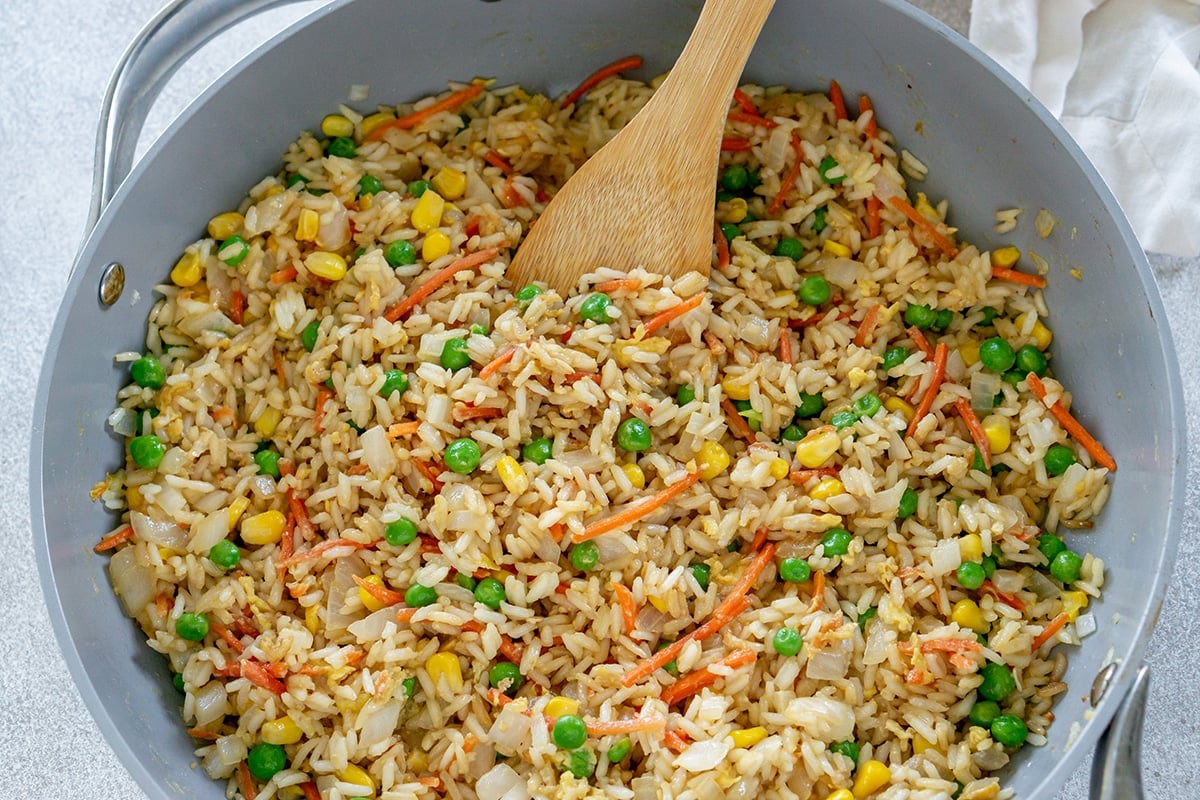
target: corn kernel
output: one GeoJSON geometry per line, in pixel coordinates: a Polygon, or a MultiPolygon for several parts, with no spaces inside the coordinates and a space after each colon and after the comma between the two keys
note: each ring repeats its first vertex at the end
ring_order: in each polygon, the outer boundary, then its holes
{"type": "Polygon", "coordinates": [[[360,125],[361,132],[363,137],[367,137],[380,125],[395,118],[394,114],[387,112],[380,112],[363,117],[360,125]]]}
{"type": "Polygon", "coordinates": [[[839,789],[828,796],[825,800],[854,800],[854,795],[849,789],[839,789]]]}
{"type": "Polygon", "coordinates": [[[359,211],[364,211],[370,208],[373,203],[373,194],[361,194],[356,200],[359,211]]]}
{"type": "Polygon", "coordinates": [[[981,423],[992,454],[999,454],[1007,451],[1011,443],[1011,424],[1008,417],[996,414],[985,416],[981,423]]]}
{"type": "Polygon", "coordinates": [[[440,258],[449,252],[451,244],[447,235],[438,230],[433,230],[426,235],[422,245],[422,258],[428,263],[440,258]]]}
{"type": "Polygon", "coordinates": [[[734,746],[738,748],[749,748],[760,742],[768,736],[768,733],[764,727],[757,726],[755,727],[733,731],[730,735],[733,741],[734,746]]]}
{"type": "Polygon", "coordinates": [[[304,263],[307,269],[317,277],[332,281],[339,280],[345,276],[347,269],[347,265],[345,259],[334,253],[323,251],[315,251],[307,256],[304,263]]]}
{"type": "Polygon", "coordinates": [[[890,781],[891,775],[889,767],[880,761],[872,759],[864,763],[859,769],[853,785],[853,794],[856,800],[863,800],[887,785],[890,781]]]}
{"type": "Polygon", "coordinates": [[[516,494],[523,494],[529,487],[529,479],[522,465],[511,456],[506,455],[497,461],[494,469],[509,493],[516,494]]]}
{"type": "Polygon", "coordinates": [[[918,755],[930,749],[935,749],[934,745],[918,734],[914,734],[912,740],[913,753],[918,755]]]}
{"type": "Polygon", "coordinates": [[[921,215],[931,220],[940,220],[941,217],[937,210],[929,201],[925,193],[918,192],[914,207],[921,215]]]}
{"type": "Polygon", "coordinates": [[[821,480],[809,493],[809,497],[814,500],[827,500],[835,496],[845,493],[845,488],[843,483],[837,478],[829,477],[821,480]]]}
{"type": "Polygon", "coordinates": [[[661,613],[667,614],[669,606],[666,600],[659,596],[655,595],[648,595],[647,598],[651,605],[661,613]]]}
{"type": "Polygon", "coordinates": [[[951,620],[961,627],[982,634],[988,631],[989,627],[979,606],[973,601],[969,599],[961,599],[952,607],[951,620]]]}
{"type": "Polygon", "coordinates": [[[320,622],[319,617],[318,606],[315,604],[305,608],[305,626],[311,633],[315,634],[318,630],[320,622]]]}
{"type": "Polygon", "coordinates": [[[407,756],[407,765],[412,772],[419,773],[426,771],[429,765],[429,760],[427,754],[421,750],[413,750],[407,756]]]}
{"type": "Polygon", "coordinates": [[[979,362],[979,358],[980,342],[973,340],[965,340],[959,347],[959,353],[965,365],[969,368],[979,362]]]}
{"type": "Polygon", "coordinates": [[[261,730],[261,738],[269,744],[278,745],[285,745],[297,743],[303,736],[301,729],[288,715],[263,723],[261,730]]]}
{"type": "Polygon", "coordinates": [[[126,499],[127,507],[131,510],[139,510],[144,507],[144,499],[138,486],[127,487],[126,494],[126,499]]]}
{"type": "Polygon", "coordinates": [[[840,437],[833,429],[826,427],[811,430],[796,446],[796,458],[805,468],[814,469],[824,466],[833,455],[839,450],[841,443],[840,437]]]}
{"type": "Polygon", "coordinates": [[[790,473],[790,465],[788,461],[782,458],[775,458],[770,462],[769,469],[769,473],[771,477],[778,481],[787,478],[790,473]]]}
{"type": "Polygon", "coordinates": [[[163,546],[158,546],[157,549],[160,559],[165,561],[174,555],[177,552],[170,548],[163,546]]]}
{"type": "Polygon", "coordinates": [[[444,198],[454,200],[464,195],[466,187],[466,174],[459,170],[448,166],[442,168],[431,178],[430,183],[435,190],[444,198]]]}
{"type": "Polygon", "coordinates": [[[171,271],[170,278],[179,287],[186,288],[196,285],[201,279],[203,271],[199,258],[194,252],[188,251],[183,254],[171,271]]]}
{"type": "Polygon", "coordinates": [[[884,408],[893,413],[900,413],[906,421],[911,421],[915,413],[915,409],[909,403],[898,397],[892,396],[884,399],[883,404],[884,408]]]}
{"type": "Polygon", "coordinates": [[[629,481],[635,489],[643,489],[646,484],[646,480],[644,472],[638,464],[630,462],[622,465],[622,469],[629,481]]]}
{"type": "Polygon", "coordinates": [[[697,460],[700,467],[701,478],[705,480],[711,480],[724,472],[728,467],[731,461],[730,455],[726,449],[718,443],[713,441],[707,441],[702,444],[697,460]]]}
{"type": "MultiPolygon", "coordinates": [[[[1050,345],[1053,338],[1053,334],[1039,319],[1034,324],[1029,334],[1033,340],[1036,347],[1041,350],[1046,350],[1050,345]]],[[[1028,319],[1027,312],[1018,316],[1014,321],[1018,331],[1024,331],[1028,319]]]]}
{"type": "Polygon", "coordinates": [[[742,382],[732,378],[726,378],[721,384],[723,392],[729,399],[736,401],[747,401],[750,397],[750,388],[748,384],[742,382]]]}
{"type": "Polygon", "coordinates": [[[337,772],[338,779],[344,782],[369,788],[373,794],[375,790],[374,782],[365,770],[353,764],[349,764],[343,769],[337,772]]]}
{"type": "Polygon", "coordinates": [[[270,510],[248,518],[241,523],[241,537],[246,544],[259,545],[273,544],[280,540],[286,527],[286,518],[279,510],[270,510]]]}
{"type": "Polygon", "coordinates": [[[1010,268],[1019,260],[1021,253],[1017,247],[1013,246],[1005,246],[992,252],[991,259],[993,265],[1004,268],[1010,268]]]}
{"type": "Polygon", "coordinates": [[[743,198],[735,197],[723,203],[718,207],[717,214],[718,221],[722,223],[740,223],[746,218],[748,211],[747,201],[743,198]]]}
{"type": "Polygon", "coordinates": [[[352,137],[354,134],[354,123],[346,117],[340,114],[329,114],[324,117],[321,122],[321,131],[324,135],[332,138],[343,137],[352,137]]]}
{"type": "Polygon", "coordinates": [[[263,195],[264,198],[272,197],[283,193],[284,187],[277,182],[266,189],[263,195]]]}
{"type": "Polygon", "coordinates": [[[232,502],[228,510],[229,525],[231,529],[237,524],[241,517],[249,506],[249,499],[245,497],[239,497],[232,502]]]}
{"type": "Polygon", "coordinates": [[[823,244],[822,251],[824,254],[843,258],[847,258],[851,256],[851,252],[850,248],[842,244],[831,239],[827,239],[823,244]]]}
{"type": "Polygon", "coordinates": [[[577,715],[580,707],[579,702],[574,699],[562,696],[554,696],[546,705],[543,712],[545,716],[553,718],[569,715],[577,715]]]}
{"type": "Polygon", "coordinates": [[[227,212],[215,216],[208,221],[207,230],[210,236],[220,242],[238,233],[242,228],[244,221],[243,215],[237,212],[227,212]]]}
{"type": "Polygon", "coordinates": [[[1088,606],[1090,599],[1086,593],[1081,591],[1068,591],[1062,593],[1061,598],[1063,605],[1063,611],[1067,614],[1070,621],[1074,622],[1077,618],[1080,612],[1088,606]]]}
{"type": "Polygon", "coordinates": [[[257,434],[263,438],[267,438],[273,435],[278,425],[282,418],[282,411],[269,405],[254,423],[254,428],[257,434]]]}
{"type": "Polygon", "coordinates": [[[426,190],[419,199],[411,215],[411,225],[422,233],[427,233],[440,225],[445,206],[445,200],[436,191],[426,190]]]}
{"type": "Polygon", "coordinates": [[[319,215],[315,210],[309,209],[302,209],[299,214],[295,236],[296,241],[315,241],[319,230],[319,215]]]}
{"type": "Polygon", "coordinates": [[[439,652],[429,657],[425,664],[425,669],[436,687],[444,680],[452,691],[457,692],[461,691],[464,685],[458,656],[451,652],[439,652]]]}
{"type": "MultiPolygon", "coordinates": [[[[364,608],[371,612],[380,610],[386,606],[372,595],[366,588],[359,586],[358,591],[358,596],[364,608]]],[[[384,582],[381,576],[377,575],[369,575],[362,581],[373,586],[383,587],[384,582]]]]}
{"type": "Polygon", "coordinates": [[[959,544],[960,557],[963,562],[978,562],[982,559],[983,553],[982,539],[978,534],[970,533],[959,538],[958,542],[959,544]]]}
{"type": "Polygon", "coordinates": [[[275,796],[281,800],[305,800],[303,790],[297,785],[288,785],[290,786],[281,787],[277,792],[275,796]]]}

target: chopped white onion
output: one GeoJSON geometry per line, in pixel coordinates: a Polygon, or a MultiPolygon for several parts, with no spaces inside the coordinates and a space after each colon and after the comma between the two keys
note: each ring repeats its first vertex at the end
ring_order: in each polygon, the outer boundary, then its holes
{"type": "Polygon", "coordinates": [[[374,475],[381,478],[391,474],[396,468],[397,460],[391,444],[383,427],[379,425],[375,425],[364,432],[359,437],[363,450],[364,459],[374,475]]]}
{"type": "Polygon", "coordinates": [[[978,371],[971,376],[970,386],[971,404],[973,409],[977,411],[990,411],[994,406],[994,398],[1002,389],[1002,377],[997,373],[978,371]]]}
{"type": "Polygon", "coordinates": [[[403,701],[399,698],[393,698],[380,706],[372,708],[375,703],[368,703],[363,709],[358,720],[359,734],[359,745],[363,747],[371,747],[383,741],[394,733],[398,723],[403,701]]]}
{"type": "MultiPolygon", "coordinates": [[[[316,242],[318,246],[325,250],[335,251],[346,245],[350,239],[350,227],[347,209],[335,198],[330,209],[321,213],[316,242]]],[[[282,198],[286,196],[282,194],[274,197],[282,198]]]]}
{"type": "Polygon", "coordinates": [[[229,512],[225,509],[219,509],[209,514],[203,519],[191,527],[188,536],[188,551],[197,554],[207,554],[212,547],[227,537],[230,530],[229,512]]]}
{"type": "Polygon", "coordinates": [[[745,342],[753,347],[760,349],[767,349],[770,343],[770,324],[766,319],[753,315],[747,315],[738,328],[738,336],[745,342]]]}
{"type": "Polygon", "coordinates": [[[452,421],[452,414],[453,402],[448,395],[441,393],[432,394],[428,399],[424,417],[430,424],[441,426],[449,425],[452,421]]]}
{"type": "Polygon", "coordinates": [[[527,740],[531,729],[532,719],[524,714],[520,704],[510,704],[503,708],[488,732],[488,738],[498,752],[508,755],[523,753],[527,748],[527,740]]]}
{"type": "Polygon", "coordinates": [[[479,800],[529,800],[530,796],[526,782],[516,771],[506,764],[501,763],[496,765],[487,772],[480,776],[475,786],[475,792],[479,800]]]}
{"type": "Polygon", "coordinates": [[[247,757],[247,747],[244,741],[237,736],[222,736],[215,741],[215,749],[221,762],[228,767],[235,767],[247,757]]]}
{"type": "Polygon", "coordinates": [[[846,290],[853,288],[863,272],[863,266],[860,262],[845,258],[834,258],[824,263],[825,276],[829,282],[846,290]]]}
{"type": "Polygon", "coordinates": [[[229,710],[228,696],[223,681],[215,680],[206,684],[194,694],[194,714],[196,726],[203,727],[224,717],[229,710]]]}
{"type": "Polygon", "coordinates": [[[587,450],[570,450],[555,458],[569,469],[579,468],[588,473],[598,472],[604,468],[605,463],[600,457],[587,450]]]}
{"type": "Polygon", "coordinates": [[[873,665],[882,663],[887,659],[888,632],[887,625],[876,623],[867,626],[867,634],[863,657],[864,665],[873,665]]]}
{"type": "Polygon", "coordinates": [[[821,650],[813,651],[809,656],[806,669],[807,677],[814,680],[839,680],[844,678],[849,667],[852,650],[852,642],[848,638],[821,650]]]}
{"type": "Polygon", "coordinates": [[[598,563],[601,568],[608,569],[613,569],[619,566],[633,554],[637,552],[637,545],[629,536],[623,533],[615,532],[598,537],[594,539],[598,552],[598,563]]]}
{"type": "Polygon", "coordinates": [[[1060,591],[1059,587],[1051,580],[1039,571],[1032,569],[1027,569],[1026,574],[1029,588],[1037,595],[1040,600],[1058,596],[1060,591]]]}
{"type": "Polygon", "coordinates": [[[554,540],[552,536],[544,533],[539,540],[534,553],[542,560],[547,562],[556,563],[562,554],[562,545],[554,540]]]}
{"type": "Polygon", "coordinates": [[[138,617],[145,606],[153,600],[156,594],[156,581],[155,572],[152,567],[142,565],[137,562],[135,549],[128,547],[117,550],[109,559],[109,572],[114,592],[120,599],[127,615],[131,617],[138,617]]]}
{"type": "Polygon", "coordinates": [[[1097,631],[1097,625],[1094,615],[1090,613],[1079,614],[1075,622],[1075,630],[1080,639],[1084,638],[1091,635],[1097,631]]]}
{"type": "Polygon", "coordinates": [[[690,772],[701,772],[715,769],[725,758],[733,746],[733,742],[728,736],[719,740],[703,740],[692,743],[675,759],[675,766],[682,768],[690,772]]]}
{"type": "MultiPolygon", "coordinates": [[[[130,522],[137,538],[178,551],[186,550],[187,535],[180,526],[170,521],[154,520],[142,512],[133,511],[130,515],[130,522]]],[[[164,491],[170,487],[164,487],[164,491]]]]}
{"type": "Polygon", "coordinates": [[[201,763],[201,765],[210,778],[217,780],[228,778],[234,772],[234,766],[225,764],[222,759],[219,751],[216,747],[212,747],[205,755],[201,763]]]}
{"type": "Polygon", "coordinates": [[[450,330],[434,331],[423,334],[420,340],[417,356],[419,360],[439,363],[446,342],[461,337],[464,333],[456,328],[450,330]]]}
{"type": "Polygon", "coordinates": [[[991,580],[995,587],[1001,591],[1007,593],[1013,593],[1025,588],[1025,578],[1021,573],[1005,569],[994,571],[991,580]]]}
{"type": "Polygon", "coordinates": [[[382,638],[383,632],[387,624],[395,620],[396,612],[394,608],[387,607],[371,613],[365,617],[350,624],[347,629],[357,640],[359,644],[366,644],[375,642],[382,638]]]}
{"type": "Polygon", "coordinates": [[[123,437],[133,437],[137,431],[138,415],[130,409],[123,407],[116,407],[106,420],[108,425],[112,428],[114,432],[123,437]]]}
{"type": "Polygon", "coordinates": [[[353,581],[354,576],[364,577],[367,571],[360,557],[355,553],[338,560],[327,589],[326,618],[326,636],[332,638],[346,629],[348,625],[356,619],[354,615],[343,613],[342,609],[349,591],[357,591],[357,584],[353,581]]]}
{"type": "Polygon", "coordinates": [[[167,514],[177,519],[187,508],[187,501],[180,490],[170,485],[161,485],[157,493],[153,494],[153,502],[167,514]]]}
{"type": "Polygon", "coordinates": [[[666,621],[667,615],[657,609],[653,604],[647,603],[639,612],[637,616],[636,630],[654,634],[658,634],[662,631],[666,621]]]}
{"type": "Polygon", "coordinates": [[[932,576],[939,576],[947,574],[955,570],[961,563],[961,557],[959,545],[957,539],[946,539],[938,542],[931,550],[930,557],[930,569],[932,576]]]}
{"type": "Polygon", "coordinates": [[[854,711],[847,703],[820,696],[793,698],[784,709],[784,716],[787,721],[804,729],[811,737],[827,742],[849,739],[853,732],[855,721],[854,711]]]}

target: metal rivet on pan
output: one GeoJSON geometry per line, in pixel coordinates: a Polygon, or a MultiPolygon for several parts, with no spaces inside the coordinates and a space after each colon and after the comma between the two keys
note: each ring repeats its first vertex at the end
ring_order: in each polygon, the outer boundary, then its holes
{"type": "Polygon", "coordinates": [[[1117,668],[1117,663],[1110,663],[1100,670],[1093,683],[1090,695],[1090,701],[1093,707],[1098,706],[1110,687],[1112,680],[1117,668]]]}
{"type": "Polygon", "coordinates": [[[106,306],[111,306],[121,297],[125,284],[125,275],[123,267],[120,263],[112,262],[104,269],[101,276],[99,286],[99,299],[106,306]]]}

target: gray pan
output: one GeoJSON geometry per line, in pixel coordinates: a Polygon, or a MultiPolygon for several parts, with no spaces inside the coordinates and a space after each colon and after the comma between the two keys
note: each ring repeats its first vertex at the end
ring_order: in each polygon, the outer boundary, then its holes
{"type": "MultiPolygon", "coordinates": [[[[285,0],[178,0],[150,24],[127,54],[109,92],[99,145],[95,226],[81,251],[53,330],[39,386],[32,445],[33,532],[45,595],[60,644],[80,692],[110,744],[150,798],[219,798],[221,789],[196,768],[166,667],[120,610],[108,584],[104,559],[89,549],[115,521],[88,497],[90,487],[121,462],[121,443],[104,425],[126,373],[111,361],[114,351],[141,349],[154,286],[210,216],[235,204],[257,177],[276,170],[287,142],[347,98],[352,84],[370,85],[369,104],[406,100],[442,90],[447,80],[484,75],[559,93],[599,65],[632,52],[646,56],[646,77],[671,65],[695,20],[699,3],[676,0],[499,0],[343,0],[322,8],[252,53],[191,105],[129,174],[133,146],[150,102],[180,59],[232,22],[285,0]],[[113,263],[124,266],[124,292],[109,306],[115,292],[113,263]]],[[[820,89],[836,77],[850,97],[869,91],[883,124],[931,168],[924,192],[951,199],[951,222],[984,248],[1013,243],[1048,260],[1056,372],[1073,391],[1082,416],[1120,462],[1108,507],[1092,532],[1071,534],[1109,565],[1104,599],[1092,608],[1100,629],[1070,654],[1066,692],[1044,748],[1026,748],[1015,761],[1010,784],[1022,798],[1051,798],[1103,732],[1133,683],[1163,597],[1180,527],[1185,474],[1183,400],[1166,318],[1145,257],[1114,198],[1065,132],[1025,89],[950,30],[899,0],[780,0],[745,70],[748,80],[820,89]],[[1026,222],[1002,238],[992,232],[995,210],[1023,207],[1026,222]],[[1054,234],[1041,241],[1029,220],[1042,207],[1061,220],[1054,234]],[[1081,267],[1082,281],[1067,272],[1081,267]]],[[[1124,718],[1110,745],[1130,745],[1137,733],[1136,714],[1124,718]]],[[[1132,797],[1110,779],[1137,773],[1109,770],[1111,797],[1132,797]]]]}

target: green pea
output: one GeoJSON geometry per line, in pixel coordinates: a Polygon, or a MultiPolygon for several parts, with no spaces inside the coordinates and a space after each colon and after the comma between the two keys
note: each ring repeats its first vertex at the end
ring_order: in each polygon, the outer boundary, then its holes
{"type": "Polygon", "coordinates": [[[471,359],[468,349],[468,344],[466,338],[456,338],[448,340],[444,343],[440,358],[443,367],[452,371],[460,370],[470,365],[471,359]]]}
{"type": "Polygon", "coordinates": [[[137,466],[143,469],[156,469],[162,461],[166,451],[166,445],[155,435],[143,435],[132,438],[129,444],[130,455],[137,466]]]}
{"type": "Polygon", "coordinates": [[[464,475],[473,472],[479,465],[481,458],[481,452],[478,444],[469,438],[461,438],[449,444],[444,450],[443,459],[446,466],[455,473],[464,475]]]}
{"type": "Polygon", "coordinates": [[[239,563],[241,555],[240,549],[231,541],[227,539],[223,539],[215,544],[210,549],[208,556],[209,560],[216,566],[223,570],[228,570],[233,568],[239,563]]]}
{"type": "Polygon", "coordinates": [[[551,739],[559,749],[574,750],[581,747],[587,741],[587,731],[586,724],[582,718],[573,714],[566,714],[557,718],[551,731],[551,739]]]}
{"type": "Polygon", "coordinates": [[[901,346],[895,346],[885,351],[882,363],[882,367],[885,372],[890,370],[903,363],[909,357],[909,350],[901,346]]]}
{"type": "Polygon", "coordinates": [[[583,301],[580,308],[580,315],[582,319],[600,324],[605,324],[609,322],[609,308],[611,304],[611,300],[607,294],[598,292],[592,294],[583,301]]]}
{"type": "Polygon", "coordinates": [[[797,292],[799,299],[809,305],[818,306],[828,301],[832,295],[832,288],[826,279],[819,275],[809,275],[802,282],[797,292]]]}
{"type": "Polygon", "coordinates": [[[428,181],[421,179],[410,182],[406,187],[407,193],[418,199],[429,189],[430,185],[428,181]]]}
{"type": "Polygon", "coordinates": [[[165,383],[166,375],[165,370],[160,362],[156,358],[146,355],[130,363],[130,375],[135,384],[141,387],[155,389],[161,388],[165,383]]]}
{"type": "Polygon", "coordinates": [[[418,531],[417,525],[413,520],[402,517],[386,525],[384,532],[385,541],[391,546],[406,546],[417,539],[418,531]]]}
{"type": "Polygon", "coordinates": [[[795,418],[800,419],[810,419],[819,416],[824,410],[826,405],[823,396],[819,394],[802,393],[799,394],[800,404],[795,411],[795,418]]]}
{"type": "Polygon", "coordinates": [[[821,542],[823,546],[825,556],[838,556],[845,555],[848,551],[849,546],[853,539],[853,535],[849,531],[842,528],[832,528],[823,535],[821,542]]]}
{"type": "Polygon", "coordinates": [[[172,683],[175,689],[181,694],[185,692],[185,685],[183,677],[181,673],[173,673],[172,678],[172,683]]]}
{"type": "Polygon", "coordinates": [[[950,309],[941,309],[936,312],[934,323],[931,327],[933,331],[943,332],[948,329],[953,322],[954,314],[950,309]]]}
{"type": "Polygon", "coordinates": [[[384,257],[386,262],[393,268],[411,265],[415,263],[417,259],[416,249],[411,242],[402,240],[397,240],[388,244],[384,250],[384,257]]]}
{"type": "Polygon", "coordinates": [[[804,583],[811,579],[811,567],[807,561],[803,559],[795,557],[789,557],[784,559],[780,562],[779,571],[779,577],[784,581],[788,583],[804,583]]]}
{"type": "Polygon", "coordinates": [[[898,504],[897,515],[897,519],[906,519],[912,516],[917,510],[919,499],[917,492],[910,487],[905,489],[898,504]]]}
{"type": "Polygon", "coordinates": [[[494,665],[489,672],[489,682],[492,687],[500,690],[509,697],[515,697],[523,681],[523,677],[518,666],[505,660],[494,665]]]}
{"type": "Polygon", "coordinates": [[[781,628],[772,636],[772,646],[776,653],[785,656],[793,656],[799,653],[803,645],[803,638],[800,632],[793,628],[781,628]]]}
{"type": "Polygon", "coordinates": [[[700,587],[701,591],[707,591],[710,583],[711,572],[711,568],[708,564],[702,563],[692,563],[689,568],[693,576],[700,587]]]}
{"type": "Polygon", "coordinates": [[[828,173],[839,166],[837,160],[832,156],[827,156],[823,158],[818,167],[818,171],[822,180],[826,183],[832,185],[840,184],[845,180],[845,176],[830,178],[828,173]]]}
{"type": "Polygon", "coordinates": [[[849,740],[832,743],[829,747],[830,751],[844,756],[848,758],[856,765],[859,755],[859,747],[856,742],[849,740]]]}
{"type": "Polygon", "coordinates": [[[812,230],[816,233],[822,232],[827,226],[826,218],[828,210],[826,206],[821,206],[814,210],[813,215],[813,221],[812,230]]]}
{"type": "Polygon", "coordinates": [[[830,423],[837,429],[842,429],[853,425],[858,419],[858,415],[851,411],[842,411],[834,414],[830,419],[830,423]]]}
{"type": "Polygon", "coordinates": [[[507,598],[503,583],[492,577],[487,577],[478,582],[474,592],[475,600],[493,610],[498,610],[507,598]]]}
{"type": "Polygon", "coordinates": [[[716,199],[717,203],[728,202],[737,196],[733,193],[725,190],[721,190],[716,193],[716,199]]]}
{"type": "Polygon", "coordinates": [[[315,320],[311,322],[302,330],[300,338],[303,347],[310,353],[314,350],[319,336],[319,322],[315,320]]]}
{"type": "MultiPolygon", "coordinates": [[[[1002,374],[1002,380],[1009,385],[1015,388],[1019,388],[1019,386],[1025,379],[1027,374],[1016,370],[1011,370],[1002,374]]],[[[1003,398],[1002,394],[997,397],[1003,398]]]]}
{"type": "Polygon", "coordinates": [[[254,460],[259,469],[259,474],[268,475],[278,480],[281,478],[281,471],[279,467],[280,454],[271,449],[257,451],[254,456],[254,460]]]}
{"type": "Polygon", "coordinates": [[[622,449],[628,452],[639,452],[649,449],[652,444],[652,436],[648,425],[640,419],[634,418],[628,418],[620,424],[617,431],[617,442],[622,449]]]}
{"type": "Polygon", "coordinates": [[[751,431],[757,432],[761,430],[762,418],[762,413],[750,407],[748,401],[744,401],[748,407],[739,409],[739,415],[745,418],[751,431]]]}
{"type": "Polygon", "coordinates": [[[804,255],[804,246],[800,239],[793,237],[782,237],[777,244],[774,253],[775,256],[786,257],[794,260],[798,260],[804,255]]]}
{"type": "Polygon", "coordinates": [[[868,608],[858,616],[857,623],[861,631],[865,632],[868,623],[877,616],[877,607],[872,606],[868,608]]]}
{"type": "Polygon", "coordinates": [[[409,380],[406,374],[400,370],[393,369],[386,372],[384,382],[380,390],[380,395],[386,398],[390,397],[393,393],[398,392],[402,394],[407,391],[409,384],[409,380]]]}
{"type": "Polygon", "coordinates": [[[464,573],[457,573],[454,578],[455,583],[459,586],[473,593],[478,583],[472,575],[464,573]]]}
{"type": "Polygon", "coordinates": [[[175,627],[176,634],[181,638],[190,641],[202,641],[207,635],[209,631],[209,622],[204,615],[191,612],[185,612],[180,615],[176,622],[175,627]]]}
{"type": "Polygon", "coordinates": [[[730,553],[734,553],[739,552],[741,546],[741,542],[735,538],[726,546],[726,551],[730,553]]]}
{"type": "Polygon", "coordinates": [[[218,258],[229,266],[235,267],[244,261],[250,250],[248,243],[240,236],[234,235],[222,242],[219,247],[217,253],[218,258]]]}
{"type": "Polygon", "coordinates": [[[523,445],[522,450],[522,455],[523,459],[538,465],[542,465],[552,457],[553,442],[551,438],[541,437],[530,441],[523,445]]]}
{"type": "Polygon", "coordinates": [[[593,752],[587,748],[580,748],[570,751],[563,765],[563,767],[575,777],[582,780],[592,776],[596,766],[596,758],[593,752]]]}
{"type": "Polygon", "coordinates": [[[346,137],[337,137],[329,141],[327,148],[328,155],[333,156],[350,159],[355,158],[357,154],[357,148],[352,138],[346,137]]]}
{"type": "Polygon", "coordinates": [[[974,725],[985,728],[989,728],[994,720],[1001,715],[1001,710],[1000,706],[997,702],[990,700],[979,700],[972,707],[968,715],[970,722],[974,725]]]}
{"type": "Polygon", "coordinates": [[[299,185],[302,190],[304,188],[303,184],[309,183],[309,179],[298,173],[292,173],[288,178],[286,182],[286,188],[292,188],[299,185]]]}
{"type": "Polygon", "coordinates": [[[956,570],[956,576],[960,584],[965,588],[969,590],[975,590],[980,588],[986,579],[986,575],[983,567],[981,563],[973,562],[962,562],[956,570]]]}
{"type": "Polygon", "coordinates": [[[1070,584],[1079,580],[1083,561],[1082,555],[1068,549],[1057,554],[1050,563],[1049,569],[1051,576],[1065,584],[1070,584]]]}
{"type": "Polygon", "coordinates": [[[287,766],[287,755],[283,746],[261,742],[253,747],[249,752],[247,758],[247,765],[251,774],[261,781],[267,781],[287,766]]]}
{"type": "Polygon", "coordinates": [[[404,601],[407,606],[411,608],[416,608],[431,605],[437,601],[438,595],[436,588],[413,583],[406,591],[404,595],[404,601]]]}
{"type": "Polygon", "coordinates": [[[1010,670],[1007,666],[993,662],[987,662],[980,672],[983,681],[978,688],[979,694],[986,699],[1001,702],[1016,690],[1016,682],[1010,670]]]}
{"type": "Polygon", "coordinates": [[[696,393],[694,387],[685,384],[679,387],[676,394],[676,401],[679,406],[684,406],[696,399],[696,393]]]}
{"type": "Polygon", "coordinates": [[[781,432],[781,439],[785,441],[797,442],[804,438],[806,432],[798,426],[793,424],[785,427],[781,432]]]}
{"type": "Polygon", "coordinates": [[[412,699],[415,695],[417,683],[415,678],[410,677],[403,680],[402,685],[404,691],[405,699],[412,699]]]}
{"type": "Polygon", "coordinates": [[[1047,473],[1054,478],[1060,476],[1071,466],[1076,463],[1077,459],[1072,449],[1066,445],[1056,444],[1049,447],[1043,459],[1047,473]]]}
{"type": "Polygon", "coordinates": [[[878,395],[871,393],[867,393],[855,401],[853,405],[854,412],[860,416],[871,417],[882,408],[882,402],[878,395]]]}
{"type": "Polygon", "coordinates": [[[470,334],[474,335],[487,336],[489,335],[489,330],[486,326],[476,323],[470,326],[469,329],[470,334]]]}
{"type": "Polygon", "coordinates": [[[1015,352],[1010,344],[1001,337],[992,337],[981,343],[979,350],[979,360],[987,368],[995,372],[1003,373],[1011,369],[1015,363],[1015,352]]]}
{"type": "Polygon", "coordinates": [[[1037,544],[1038,550],[1045,556],[1048,565],[1058,554],[1068,549],[1063,539],[1056,535],[1047,533],[1040,535],[1037,539],[1037,544]]]}
{"type": "Polygon", "coordinates": [[[628,756],[632,749],[632,740],[626,737],[619,740],[612,745],[607,752],[606,756],[609,761],[614,764],[621,762],[628,756]]]}
{"type": "Polygon", "coordinates": [[[383,186],[381,181],[376,177],[368,174],[359,179],[358,186],[360,195],[373,195],[383,190],[383,186]]]}
{"type": "Polygon", "coordinates": [[[587,571],[593,569],[597,564],[599,560],[599,549],[597,544],[593,541],[585,541],[573,546],[570,551],[569,560],[574,568],[581,571],[587,571]]]}
{"type": "Polygon", "coordinates": [[[720,182],[722,187],[730,192],[739,193],[746,189],[750,181],[749,172],[744,165],[738,164],[733,164],[726,168],[721,176],[720,182]]]}
{"type": "Polygon", "coordinates": [[[981,564],[984,568],[986,579],[990,579],[993,575],[998,567],[997,559],[994,556],[986,555],[981,558],[981,564]]]}
{"type": "Polygon", "coordinates": [[[1032,345],[1024,345],[1016,351],[1015,362],[1017,370],[1026,375],[1031,372],[1042,377],[1045,373],[1048,365],[1046,357],[1038,348],[1032,345]]]}
{"type": "Polygon", "coordinates": [[[989,306],[981,307],[982,319],[977,324],[982,327],[988,327],[992,326],[998,313],[996,308],[989,306]]]}
{"type": "Polygon", "coordinates": [[[1024,744],[1028,735],[1028,728],[1021,718],[1012,714],[1002,714],[994,719],[991,726],[992,737],[999,743],[1007,747],[1018,748],[1024,744]]]}
{"type": "Polygon", "coordinates": [[[720,226],[723,235],[730,244],[736,238],[741,235],[741,230],[738,225],[731,223],[724,223],[720,226]]]}
{"type": "Polygon", "coordinates": [[[534,284],[527,284],[519,290],[515,295],[515,299],[523,308],[528,306],[537,296],[543,293],[542,288],[534,284]]]}
{"type": "Polygon", "coordinates": [[[904,320],[907,325],[923,330],[929,329],[935,324],[937,312],[927,305],[908,305],[904,314],[904,320]]]}

